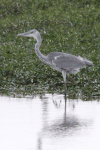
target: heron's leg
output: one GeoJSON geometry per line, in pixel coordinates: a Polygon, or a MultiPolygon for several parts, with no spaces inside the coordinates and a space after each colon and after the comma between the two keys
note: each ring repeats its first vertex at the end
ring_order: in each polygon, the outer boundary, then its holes
{"type": "Polygon", "coordinates": [[[67,90],[66,87],[67,89],[66,85],[66,81],[64,81],[65,83],[65,100],[66,98],[67,90]]]}
{"type": "Polygon", "coordinates": [[[72,81],[72,84],[75,84],[75,80],[68,74],[67,73],[68,78],[72,81]]]}
{"type": "Polygon", "coordinates": [[[65,86],[65,98],[67,93],[66,86],[66,73],[63,69],[62,71],[62,75],[64,80],[65,86]]]}

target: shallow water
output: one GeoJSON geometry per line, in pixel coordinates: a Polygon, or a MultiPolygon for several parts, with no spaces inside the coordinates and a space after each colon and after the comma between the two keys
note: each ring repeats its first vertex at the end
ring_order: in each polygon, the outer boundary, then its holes
{"type": "Polygon", "coordinates": [[[81,99],[75,100],[68,99],[65,107],[65,103],[64,96],[62,95],[53,95],[47,94],[41,98],[37,96],[33,98],[12,98],[1,96],[0,99],[0,150],[67,150],[92,150],[97,149],[95,150],[100,150],[100,103],[97,101],[82,101],[81,99]]]}

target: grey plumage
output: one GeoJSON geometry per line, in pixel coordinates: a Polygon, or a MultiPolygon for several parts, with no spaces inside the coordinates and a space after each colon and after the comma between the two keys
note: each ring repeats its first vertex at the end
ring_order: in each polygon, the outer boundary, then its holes
{"type": "Polygon", "coordinates": [[[74,74],[80,71],[80,69],[81,69],[87,66],[93,66],[93,62],[79,56],[78,57],[71,54],[59,52],[52,52],[50,53],[46,56],[45,56],[42,54],[41,53],[39,50],[40,46],[41,46],[42,40],[39,32],[35,29],[31,30],[27,32],[19,34],[18,35],[18,36],[22,36],[33,37],[37,40],[37,43],[35,45],[35,51],[37,55],[40,59],[40,60],[49,65],[56,70],[62,72],[63,77],[64,79],[65,85],[66,87],[66,74],[74,74]]]}

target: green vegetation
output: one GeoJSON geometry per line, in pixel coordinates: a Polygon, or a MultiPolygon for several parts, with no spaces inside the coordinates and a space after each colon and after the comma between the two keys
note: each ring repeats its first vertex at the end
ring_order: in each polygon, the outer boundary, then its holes
{"type": "MultiPolygon", "coordinates": [[[[77,75],[71,75],[75,80],[77,86],[80,86],[83,91],[84,95],[91,95],[91,93],[100,93],[100,31],[100,0],[56,0],[58,1],[52,0],[17,0],[0,0],[0,40],[1,38],[0,47],[0,92],[3,93],[11,91],[15,91],[19,88],[22,89],[26,87],[31,91],[37,91],[36,93],[47,90],[55,92],[61,92],[64,87],[63,85],[58,86],[58,82],[62,82],[62,77],[60,72],[54,71],[48,66],[40,61],[36,55],[34,50],[34,46],[36,42],[33,38],[17,37],[17,34],[26,31],[28,31],[34,28],[38,30],[41,34],[43,41],[40,50],[45,55],[53,51],[65,52],[70,53],[77,56],[79,55],[93,61],[95,67],[91,68],[82,69],[77,75]]],[[[69,93],[74,91],[73,86],[69,85],[68,89],[69,93]]]]}

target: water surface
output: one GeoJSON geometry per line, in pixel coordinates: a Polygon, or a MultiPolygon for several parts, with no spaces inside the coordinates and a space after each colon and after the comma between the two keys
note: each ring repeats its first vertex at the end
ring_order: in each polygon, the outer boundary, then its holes
{"type": "Polygon", "coordinates": [[[64,96],[62,95],[52,95],[48,94],[40,98],[41,97],[37,96],[32,98],[14,98],[1,96],[0,99],[0,150],[57,150],[92,150],[97,149],[95,150],[100,150],[100,103],[97,101],[83,101],[80,99],[76,100],[68,99],[65,107],[65,103],[64,96]]]}

